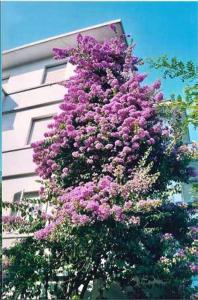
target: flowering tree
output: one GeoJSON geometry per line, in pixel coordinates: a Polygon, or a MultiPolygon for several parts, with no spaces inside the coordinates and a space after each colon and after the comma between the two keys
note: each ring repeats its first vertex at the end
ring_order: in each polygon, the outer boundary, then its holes
{"type": "MultiPolygon", "coordinates": [[[[4,217],[5,224],[14,226],[24,231],[24,223],[26,232],[34,232],[35,239],[30,237],[33,258],[39,256],[43,250],[38,250],[38,245],[44,245],[40,249],[48,248],[48,268],[44,262],[36,264],[35,270],[38,274],[45,268],[47,276],[42,277],[45,285],[47,299],[49,282],[55,280],[58,270],[62,272],[62,291],[50,289],[50,293],[66,299],[84,298],[92,282],[100,282],[96,298],[101,299],[114,282],[130,298],[183,298],[192,294],[191,276],[198,269],[194,264],[196,249],[193,243],[192,228],[193,220],[187,206],[183,203],[175,204],[170,201],[170,195],[178,189],[179,183],[188,181],[189,173],[187,165],[196,152],[195,146],[190,149],[182,143],[182,137],[170,123],[164,121],[159,112],[159,107],[163,100],[159,80],[149,86],[142,83],[146,76],[139,73],[137,68],[141,61],[131,53],[135,45],[127,46],[123,36],[99,43],[93,37],[77,35],[77,47],[66,49],[54,49],[56,59],[68,58],[69,62],[76,66],[75,75],[68,81],[61,83],[68,89],[61,107],[62,112],[55,116],[44,139],[32,144],[34,151],[33,159],[37,166],[37,174],[42,178],[41,201],[49,204],[52,209],[48,214],[34,209],[34,216],[27,214],[28,205],[25,201],[21,206],[23,213],[17,220],[4,217]]],[[[18,285],[17,289],[21,295],[33,295],[37,278],[31,279],[31,288],[27,280],[22,289],[18,285]]],[[[5,251],[8,257],[17,257],[13,249],[5,251]]],[[[27,243],[25,242],[18,246],[27,251],[27,243]]],[[[14,279],[7,283],[7,287],[15,286],[14,279]]],[[[175,118],[175,122],[179,122],[182,117],[179,113],[175,118]]],[[[11,259],[10,270],[17,262],[11,259]]],[[[25,278],[24,273],[17,272],[20,278],[25,278]]]]}

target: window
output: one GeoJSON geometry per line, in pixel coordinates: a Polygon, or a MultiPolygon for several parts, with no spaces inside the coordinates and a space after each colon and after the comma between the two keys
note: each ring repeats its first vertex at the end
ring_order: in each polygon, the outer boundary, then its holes
{"type": "Polygon", "coordinates": [[[61,64],[54,66],[47,66],[45,69],[44,77],[43,78],[43,82],[41,83],[54,83],[59,82],[64,80],[66,76],[66,63],[62,64],[61,64]]]}
{"type": "Polygon", "coordinates": [[[28,200],[29,206],[29,210],[31,207],[32,211],[32,215],[34,214],[33,212],[35,207],[37,207],[37,209],[41,210],[43,205],[42,204],[37,202],[39,199],[39,195],[38,191],[32,191],[30,192],[24,192],[23,195],[23,199],[24,199],[28,200]]]}
{"type": "Polygon", "coordinates": [[[14,194],[13,202],[16,203],[21,201],[23,197],[23,192],[24,194],[23,190],[14,194]]]}
{"type": "Polygon", "coordinates": [[[46,117],[35,119],[32,120],[30,131],[28,138],[27,144],[29,144],[33,142],[37,141],[43,138],[44,136],[44,134],[47,130],[47,126],[52,118],[52,116],[48,116],[46,117]]]}
{"type": "MultiPolygon", "coordinates": [[[[23,190],[21,191],[20,191],[14,194],[13,199],[13,203],[18,204],[22,203],[23,201],[23,199],[27,199],[31,201],[31,200],[38,199],[39,193],[36,191],[30,192],[26,192],[23,190]]],[[[15,216],[19,216],[22,214],[14,208],[11,211],[11,215],[15,216]]]]}
{"type": "Polygon", "coordinates": [[[26,203],[22,200],[24,199],[29,201],[28,207],[29,211],[29,213],[31,209],[31,214],[33,217],[34,213],[34,208],[37,207],[37,209],[41,210],[43,205],[40,203],[35,202],[39,199],[39,195],[38,191],[34,191],[26,192],[23,190],[14,194],[13,203],[17,204],[17,206],[11,210],[11,215],[17,217],[21,217],[21,212],[22,211],[18,210],[18,205],[21,203],[26,203]]]}
{"type": "Polygon", "coordinates": [[[36,191],[33,191],[29,192],[24,192],[23,194],[23,198],[30,200],[33,200],[38,198],[39,197],[39,193],[36,191]]]}
{"type": "Polygon", "coordinates": [[[25,199],[33,200],[38,198],[39,196],[39,195],[38,191],[25,192],[23,189],[22,191],[20,191],[14,194],[13,201],[14,203],[18,203],[22,201],[25,197],[25,199]]]}

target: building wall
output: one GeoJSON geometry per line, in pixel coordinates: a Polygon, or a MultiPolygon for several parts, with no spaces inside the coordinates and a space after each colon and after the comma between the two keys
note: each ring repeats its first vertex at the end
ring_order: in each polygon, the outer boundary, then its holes
{"type": "MultiPolygon", "coordinates": [[[[59,104],[57,103],[55,104],[49,104],[44,106],[27,108],[25,110],[14,112],[15,111],[3,115],[3,133],[2,137],[3,143],[3,150],[4,154],[8,155],[8,151],[10,151],[28,147],[31,140],[31,133],[32,123],[38,119],[44,119],[47,117],[51,117],[56,114],[59,110],[59,104]]],[[[3,173],[7,172],[7,164],[3,173]]]]}
{"type": "Polygon", "coordinates": [[[16,67],[10,68],[4,71],[3,78],[7,78],[10,76],[9,80],[4,84],[4,86],[8,94],[13,94],[16,92],[22,91],[25,89],[32,89],[41,85],[42,85],[42,81],[44,76],[45,70],[46,67],[53,66],[65,63],[66,67],[64,79],[68,79],[75,68],[70,64],[65,61],[67,60],[55,61],[52,57],[30,63],[24,64],[16,67]]]}
{"type": "MultiPolygon", "coordinates": [[[[44,79],[47,73],[48,67],[54,67],[58,64],[52,58],[48,58],[29,64],[24,65],[7,70],[3,74],[3,88],[6,93],[3,98],[2,134],[2,158],[3,162],[2,171],[3,178],[2,195],[4,202],[13,202],[15,198],[23,192],[27,193],[31,192],[35,192],[39,190],[40,183],[35,181],[39,179],[35,173],[35,165],[32,160],[32,156],[33,152],[30,145],[31,141],[42,139],[44,133],[47,129],[47,125],[55,114],[59,112],[59,105],[63,100],[66,89],[57,82],[65,80],[74,74],[74,68],[71,64],[66,62],[63,66],[64,72],[58,74],[56,82],[51,81],[45,82],[44,79]]],[[[15,233],[4,233],[3,246],[8,247],[19,238],[15,233]]],[[[8,210],[4,214],[11,213],[8,210]]],[[[50,76],[52,76],[51,71],[50,76]]]]}

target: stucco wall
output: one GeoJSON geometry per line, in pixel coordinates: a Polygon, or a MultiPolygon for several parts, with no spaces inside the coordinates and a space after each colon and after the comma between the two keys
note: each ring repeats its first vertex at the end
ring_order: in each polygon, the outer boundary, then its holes
{"type": "Polygon", "coordinates": [[[13,201],[13,195],[22,191],[29,192],[37,191],[39,190],[40,182],[39,184],[36,180],[40,179],[35,175],[31,175],[33,176],[28,176],[21,178],[15,178],[4,180],[2,189],[3,199],[4,202],[6,198],[6,201],[11,202],[13,201]]]}
{"type": "Polygon", "coordinates": [[[2,125],[3,131],[2,137],[3,143],[3,151],[5,151],[26,147],[28,144],[28,139],[30,132],[32,121],[32,120],[43,117],[55,115],[59,110],[59,104],[52,104],[54,105],[49,105],[36,108],[33,108],[22,111],[9,113],[10,114],[4,114],[3,117],[3,121],[2,125]]]}
{"type": "MultiPolygon", "coordinates": [[[[3,201],[13,201],[15,194],[23,190],[27,191],[35,191],[39,189],[40,184],[35,182],[36,177],[35,172],[35,165],[32,160],[33,151],[30,147],[30,142],[29,137],[31,132],[32,124],[36,119],[47,117],[51,117],[59,111],[59,103],[63,100],[66,89],[62,86],[56,83],[50,84],[42,84],[42,82],[46,66],[56,65],[58,63],[52,58],[48,58],[28,64],[13,68],[5,71],[3,78],[9,75],[10,76],[8,82],[2,85],[6,93],[3,99],[3,115],[2,119],[3,165],[2,171],[3,177],[3,201]]],[[[60,80],[65,80],[74,74],[74,68],[71,64],[67,63],[65,67],[65,77],[60,80]]],[[[42,127],[41,138],[44,130],[42,127]]]]}

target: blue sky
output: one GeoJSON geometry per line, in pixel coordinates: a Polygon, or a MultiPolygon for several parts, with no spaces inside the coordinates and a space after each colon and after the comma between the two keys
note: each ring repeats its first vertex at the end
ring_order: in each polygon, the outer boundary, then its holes
{"type": "MultiPolygon", "coordinates": [[[[56,1],[52,2],[21,2],[2,2],[2,50],[8,49],[55,35],[120,18],[122,19],[123,25],[126,33],[131,34],[136,44],[135,54],[143,58],[150,57],[155,57],[166,54],[170,57],[176,56],[184,61],[189,60],[197,61],[198,47],[198,3],[194,2],[60,2],[56,1]]],[[[166,96],[175,93],[181,93],[182,85],[179,81],[170,80],[163,83],[162,87],[166,96]]],[[[149,76],[148,81],[152,81],[160,76],[157,72],[152,72],[144,67],[144,71],[149,71],[149,76]]],[[[195,134],[192,134],[192,138],[195,139],[195,134]]]]}

